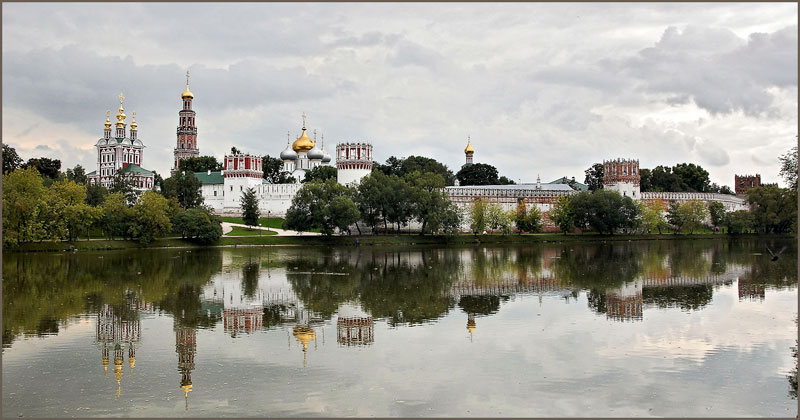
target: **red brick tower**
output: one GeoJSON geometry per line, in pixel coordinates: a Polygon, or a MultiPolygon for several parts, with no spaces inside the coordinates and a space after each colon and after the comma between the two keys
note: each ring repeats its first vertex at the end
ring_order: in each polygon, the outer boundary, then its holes
{"type": "Polygon", "coordinates": [[[744,195],[748,189],[757,187],[761,186],[761,181],[760,174],[753,175],[735,175],[735,181],[734,186],[736,195],[744,195]]]}
{"type": "Polygon", "coordinates": [[[186,89],[181,95],[183,103],[183,108],[179,112],[179,123],[177,129],[177,143],[174,152],[174,163],[173,172],[178,170],[180,161],[187,158],[199,156],[199,150],[197,147],[197,129],[195,123],[195,113],[192,109],[193,94],[189,89],[189,73],[187,70],[186,77],[186,89]]]}

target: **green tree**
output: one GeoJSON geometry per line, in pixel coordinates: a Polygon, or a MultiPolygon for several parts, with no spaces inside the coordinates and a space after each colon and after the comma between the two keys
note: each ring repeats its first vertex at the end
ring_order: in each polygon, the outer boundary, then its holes
{"type": "Polygon", "coordinates": [[[67,168],[66,173],[66,177],[68,180],[73,181],[79,184],[88,184],[88,178],[83,167],[78,164],[72,169],[67,168]]]}
{"type": "Polygon", "coordinates": [[[380,171],[374,171],[369,175],[362,178],[356,189],[355,196],[355,201],[359,212],[361,216],[361,220],[375,232],[378,224],[382,220],[386,225],[386,208],[389,204],[384,199],[384,189],[389,177],[380,171]]]}
{"type": "Polygon", "coordinates": [[[407,158],[399,159],[393,156],[387,159],[385,165],[378,164],[374,165],[373,170],[378,170],[387,175],[396,175],[402,178],[406,178],[411,174],[416,171],[424,174],[429,172],[441,175],[444,180],[446,186],[453,186],[456,178],[452,171],[447,168],[447,166],[433,159],[425,157],[412,155],[407,158]]]}
{"type": "Polygon", "coordinates": [[[172,176],[163,181],[161,189],[161,194],[166,198],[176,198],[183,209],[198,207],[203,203],[203,199],[201,191],[202,186],[202,182],[195,176],[193,172],[183,171],[174,173],[172,176]]]}
{"type": "Polygon", "coordinates": [[[640,179],[640,191],[645,192],[654,191],[653,186],[652,188],[651,169],[641,168],[639,169],[640,179]]]}
{"type": "Polygon", "coordinates": [[[475,235],[483,233],[487,228],[487,202],[479,197],[471,203],[468,209],[468,220],[470,224],[470,229],[475,235]]]}
{"type": "Polygon", "coordinates": [[[132,236],[139,239],[141,243],[146,244],[152,242],[155,238],[163,236],[171,231],[172,227],[169,216],[170,212],[169,204],[167,199],[161,195],[152,191],[145,191],[134,207],[134,223],[131,229],[132,236]]]}
{"type": "Polygon", "coordinates": [[[683,224],[683,228],[688,228],[691,234],[698,228],[702,226],[704,221],[708,215],[708,211],[705,205],[702,201],[695,199],[691,199],[680,205],[679,210],[683,224]]]}
{"type": "Polygon", "coordinates": [[[548,214],[549,219],[566,235],[575,225],[575,214],[570,202],[570,198],[566,196],[559,196],[556,200],[548,214]]]}
{"type": "Polygon", "coordinates": [[[726,214],[725,223],[728,234],[739,234],[749,232],[753,227],[753,216],[749,210],[738,210],[726,214]]]}
{"type": "Polygon", "coordinates": [[[105,199],[106,195],[108,194],[108,190],[103,186],[99,184],[88,184],[87,186],[86,203],[91,206],[96,207],[102,204],[105,199]]]}
{"type": "Polygon", "coordinates": [[[637,207],[630,197],[624,197],[616,191],[606,190],[597,190],[591,193],[583,191],[572,198],[572,204],[576,217],[576,224],[580,227],[587,224],[601,234],[606,233],[613,235],[617,229],[630,229],[635,228],[635,221],[638,215],[637,207]]]}
{"type": "Polygon", "coordinates": [[[498,185],[498,171],[494,166],[480,163],[469,165],[463,167],[455,174],[460,186],[481,185],[498,185]]]}
{"type": "Polygon", "coordinates": [[[329,236],[333,234],[335,228],[345,230],[359,219],[357,207],[350,197],[348,188],[337,183],[335,179],[330,178],[324,181],[315,180],[304,184],[298,191],[293,199],[290,207],[287,211],[284,224],[285,228],[302,232],[318,227],[322,233],[329,236]]]}
{"type": "Polygon", "coordinates": [[[681,179],[682,183],[688,187],[687,191],[700,192],[708,192],[710,186],[709,173],[700,166],[692,163],[682,163],[672,167],[672,172],[681,179]]]}
{"type": "Polygon", "coordinates": [[[664,215],[665,210],[666,212],[666,206],[662,200],[658,199],[644,202],[646,201],[640,201],[641,227],[649,233],[655,230],[657,230],[660,235],[663,229],[667,229],[668,225],[664,215]]]}
{"type": "Polygon", "coordinates": [[[135,183],[132,178],[120,170],[117,170],[111,181],[110,186],[108,189],[109,193],[121,193],[129,204],[135,203],[139,197],[139,193],[135,188],[135,183]]]}
{"type": "Polygon", "coordinates": [[[173,226],[173,231],[182,235],[182,237],[206,244],[216,243],[222,235],[221,219],[213,213],[213,209],[203,206],[180,211],[172,217],[171,221],[173,226]]]}
{"type": "Polygon", "coordinates": [[[683,215],[680,210],[681,206],[680,203],[674,201],[669,204],[667,211],[666,219],[669,225],[673,226],[674,234],[677,234],[683,227],[685,223],[683,219],[683,215]]]}
{"type": "Polygon", "coordinates": [[[418,171],[414,171],[405,178],[410,187],[411,213],[415,219],[422,223],[420,234],[423,235],[427,233],[437,231],[441,226],[441,222],[452,215],[451,203],[444,190],[445,182],[444,178],[440,174],[433,172],[428,172],[422,173],[418,171]]]}
{"type": "Polygon", "coordinates": [[[269,183],[276,184],[296,183],[296,179],[288,172],[283,171],[283,161],[279,158],[266,155],[262,157],[263,176],[269,183]]]}
{"type": "Polygon", "coordinates": [[[22,165],[23,160],[19,156],[14,148],[4,143],[2,145],[2,155],[3,169],[2,167],[3,174],[14,171],[22,165]]]}
{"type": "Polygon", "coordinates": [[[61,161],[57,159],[52,159],[44,157],[39,158],[31,158],[22,166],[26,168],[31,167],[36,168],[39,173],[44,177],[55,181],[59,176],[61,165],[61,161]]]}
{"type": "Polygon", "coordinates": [[[798,149],[796,145],[779,158],[781,163],[780,176],[788,183],[788,189],[797,190],[798,164],[798,149]]]}
{"type": "Polygon", "coordinates": [[[260,215],[258,199],[256,196],[256,192],[254,188],[249,188],[243,192],[241,202],[242,216],[245,224],[252,227],[258,225],[260,215]]]}
{"type": "Polygon", "coordinates": [[[324,181],[328,179],[337,179],[337,169],[332,166],[318,166],[306,172],[304,177],[302,181],[304,183],[310,182],[316,180],[324,181]]]}
{"type": "Polygon", "coordinates": [[[42,178],[34,166],[4,173],[2,190],[3,206],[2,212],[3,220],[3,241],[5,245],[17,244],[37,239],[36,232],[41,224],[39,217],[44,207],[44,201],[46,193],[42,178]]]}
{"type": "Polygon", "coordinates": [[[717,229],[724,224],[725,220],[725,215],[726,211],[724,205],[720,202],[714,201],[708,204],[708,210],[710,218],[711,224],[717,229]]]}
{"type": "Polygon", "coordinates": [[[512,185],[516,182],[510,179],[505,176],[500,176],[498,179],[497,184],[500,185],[512,185]]]}
{"type": "Polygon", "coordinates": [[[765,233],[782,233],[789,232],[796,226],[797,210],[797,191],[789,189],[782,189],[775,186],[760,186],[762,187],[752,188],[747,191],[747,200],[750,205],[753,216],[754,227],[760,232],[765,233]]]}
{"type": "Polygon", "coordinates": [[[589,187],[589,191],[593,191],[598,190],[603,188],[603,163],[595,163],[585,171],[585,176],[584,183],[589,187]]]}
{"type": "Polygon", "coordinates": [[[222,170],[223,166],[214,156],[199,156],[197,157],[192,157],[181,159],[179,166],[179,171],[192,172],[205,172],[210,171],[214,172],[222,170]]]}
{"type": "Polygon", "coordinates": [[[114,192],[108,194],[100,207],[102,211],[102,216],[100,220],[100,224],[103,230],[104,234],[112,239],[119,237],[127,238],[131,237],[131,229],[133,225],[135,215],[133,209],[127,205],[127,200],[122,192],[114,192]]]}
{"type": "Polygon", "coordinates": [[[64,238],[66,232],[66,239],[72,240],[76,238],[78,234],[83,232],[100,219],[102,211],[86,204],[86,186],[67,179],[56,181],[49,189],[48,209],[52,216],[52,223],[47,224],[52,228],[51,237],[56,238],[64,238]]]}

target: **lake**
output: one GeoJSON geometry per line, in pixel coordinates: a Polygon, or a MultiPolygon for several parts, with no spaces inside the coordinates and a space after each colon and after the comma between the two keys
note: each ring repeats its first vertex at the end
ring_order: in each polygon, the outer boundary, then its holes
{"type": "Polygon", "coordinates": [[[146,250],[3,255],[3,308],[2,405],[4,417],[146,416],[150,417],[343,416],[463,417],[532,416],[563,417],[598,416],[797,416],[794,346],[797,338],[797,250],[794,240],[697,240],[530,244],[510,247],[319,247],[268,247],[146,250]],[[777,252],[786,247],[777,261],[771,261],[767,248],[777,252]]]}

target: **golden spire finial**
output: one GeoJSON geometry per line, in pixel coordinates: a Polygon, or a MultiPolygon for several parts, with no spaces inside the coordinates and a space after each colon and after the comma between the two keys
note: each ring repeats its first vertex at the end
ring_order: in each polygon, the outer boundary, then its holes
{"type": "Polygon", "coordinates": [[[315,128],[313,131],[314,140],[316,143],[316,139],[317,131],[315,128]]]}
{"type": "Polygon", "coordinates": [[[186,84],[188,90],[189,82],[189,70],[187,70],[186,75],[186,84]]]}
{"type": "Polygon", "coordinates": [[[132,114],[131,131],[132,130],[136,131],[137,129],[137,124],[135,120],[136,113],[135,110],[132,114]]]}
{"type": "Polygon", "coordinates": [[[110,121],[110,110],[107,110],[107,118],[105,124],[105,129],[108,130],[110,129],[112,124],[110,121]]]}
{"type": "Polygon", "coordinates": [[[186,87],[185,91],[181,94],[182,99],[193,99],[193,95],[191,91],[189,89],[189,72],[187,69],[186,76],[186,87]]]}
{"type": "Polygon", "coordinates": [[[124,125],[124,121],[126,116],[124,113],[123,103],[124,101],[124,97],[122,93],[119,94],[120,103],[119,107],[118,112],[116,115],[117,121],[117,127],[120,128],[124,125]]]}
{"type": "Polygon", "coordinates": [[[122,106],[124,99],[123,93],[120,93],[118,97],[119,97],[120,101],[120,108],[122,108],[122,106]]]}
{"type": "Polygon", "coordinates": [[[302,130],[306,130],[306,116],[304,112],[303,112],[301,116],[302,116],[303,123],[302,130]]]}

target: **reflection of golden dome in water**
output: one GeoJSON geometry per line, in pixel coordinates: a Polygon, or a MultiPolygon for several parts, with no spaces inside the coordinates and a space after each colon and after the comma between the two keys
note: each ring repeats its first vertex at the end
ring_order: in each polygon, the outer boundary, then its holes
{"type": "Polygon", "coordinates": [[[303,345],[303,351],[306,351],[309,343],[314,340],[316,336],[314,330],[306,326],[298,326],[293,329],[293,334],[298,341],[303,345]]]}
{"type": "Polygon", "coordinates": [[[187,381],[185,382],[181,382],[181,384],[180,388],[184,390],[185,394],[185,397],[188,397],[188,393],[192,391],[192,383],[191,381],[187,381]]]}
{"type": "Polygon", "coordinates": [[[133,370],[135,366],[135,357],[130,357],[129,360],[129,365],[131,370],[133,370]]]}
{"type": "Polygon", "coordinates": [[[103,364],[105,375],[103,376],[107,377],[109,362],[109,358],[107,357],[103,357],[102,362],[102,366],[103,364]]]}
{"type": "Polygon", "coordinates": [[[471,335],[472,335],[476,327],[476,324],[474,319],[469,319],[467,323],[467,328],[470,334],[471,335]]]}

